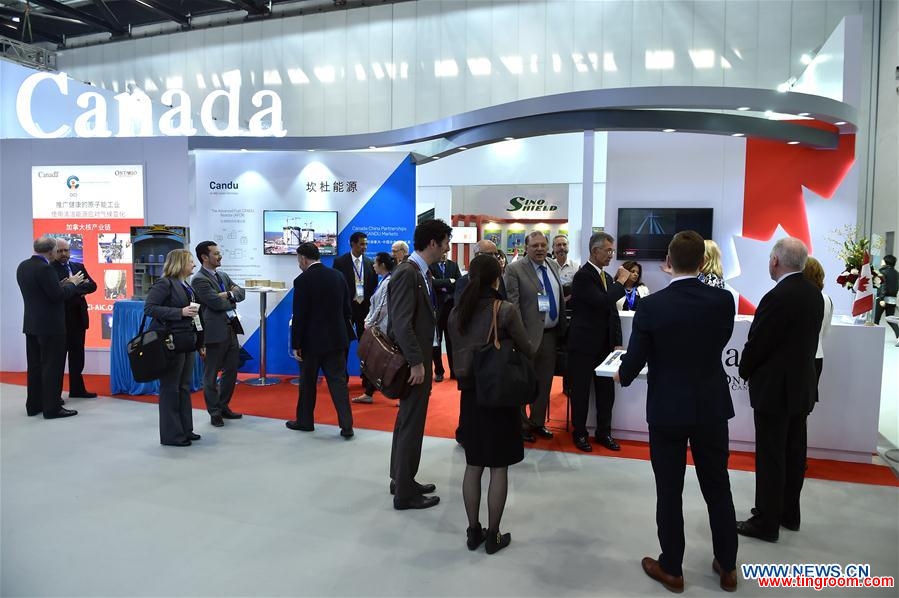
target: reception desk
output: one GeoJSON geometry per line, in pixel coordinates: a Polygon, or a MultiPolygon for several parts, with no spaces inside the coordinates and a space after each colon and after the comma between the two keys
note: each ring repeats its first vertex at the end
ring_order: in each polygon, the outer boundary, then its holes
{"type": "MultiPolygon", "coordinates": [[[[884,344],[882,328],[843,324],[835,318],[824,346],[824,364],[819,386],[819,401],[808,420],[808,455],[812,457],[857,462],[869,462],[876,449],[880,408],[884,344]]],[[[754,424],[747,383],[739,377],[738,366],[751,322],[751,317],[738,316],[732,336],[722,357],[729,382],[736,416],[729,421],[731,450],[754,451],[754,424]]],[[[648,441],[645,406],[646,379],[636,379],[627,389],[616,385],[612,427],[617,438],[648,441]]],[[[629,339],[633,317],[632,312],[620,312],[625,348],[629,339]]],[[[591,414],[587,422],[595,422],[595,417],[591,414]]]]}
{"type": "MultiPolygon", "coordinates": [[[[122,300],[114,302],[113,311],[110,357],[110,386],[112,394],[127,394],[131,395],[158,394],[159,386],[159,381],[141,383],[134,380],[127,354],[127,346],[129,341],[138,334],[143,315],[144,301],[126,301],[122,300]]],[[[190,390],[195,391],[202,388],[203,368],[203,362],[197,354],[190,390]]],[[[149,317],[146,324],[149,326],[149,317]]]]}

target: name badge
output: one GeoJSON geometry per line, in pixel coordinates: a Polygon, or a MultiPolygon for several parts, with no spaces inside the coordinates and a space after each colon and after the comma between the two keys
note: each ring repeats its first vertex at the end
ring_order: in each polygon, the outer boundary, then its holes
{"type": "Polygon", "coordinates": [[[550,308],[550,304],[548,295],[540,293],[542,294],[538,294],[538,312],[543,313],[549,312],[550,308]]]}
{"type": "Polygon", "coordinates": [[[364,298],[365,291],[363,282],[360,282],[356,284],[356,297],[360,298],[360,299],[364,298]]]}

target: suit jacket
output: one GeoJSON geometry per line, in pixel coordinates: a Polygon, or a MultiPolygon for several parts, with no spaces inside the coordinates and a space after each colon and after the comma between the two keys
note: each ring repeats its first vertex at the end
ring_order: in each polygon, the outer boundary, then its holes
{"type": "Polygon", "coordinates": [[[191,298],[178,279],[167,277],[162,277],[154,283],[149,290],[145,299],[144,314],[153,318],[149,326],[150,329],[159,329],[168,328],[171,332],[184,331],[193,331],[193,318],[182,316],[182,309],[190,304],[191,298]]]}
{"type": "Polygon", "coordinates": [[[730,419],[735,416],[727,378],[722,362],[722,353],[733,332],[735,312],[733,297],[728,291],[707,286],[695,278],[673,281],[668,287],[642,299],[639,310],[635,312],[630,340],[619,371],[622,386],[628,386],[636,377],[644,365],[648,364],[647,421],[650,425],[688,426],[730,419]]]}
{"type": "MultiPolygon", "coordinates": [[[[462,294],[470,281],[470,276],[466,272],[466,274],[457,279],[454,294],[454,305],[458,305],[462,294]]],[[[499,279],[499,287],[498,292],[501,299],[506,300],[508,296],[506,291],[505,282],[502,276],[499,279]]]]}
{"type": "Polygon", "coordinates": [[[398,265],[391,276],[388,297],[388,334],[400,347],[407,362],[412,366],[431,363],[436,320],[429,293],[417,264],[409,259],[398,265]]]}
{"type": "Polygon", "coordinates": [[[757,308],[739,366],[739,375],[749,383],[750,404],[758,411],[793,415],[806,414],[812,410],[817,394],[817,375],[814,363],[820,327],[823,319],[824,303],[820,291],[803,277],[801,272],[786,277],[762,298],[757,308]]]}
{"type": "MultiPolygon", "coordinates": [[[[370,308],[370,302],[371,298],[374,293],[378,283],[378,277],[374,269],[374,261],[364,255],[362,255],[362,262],[364,293],[364,299],[361,304],[361,308],[367,313],[370,308]]],[[[349,295],[350,301],[353,302],[356,295],[356,275],[354,269],[352,253],[348,252],[334,259],[333,264],[333,268],[343,274],[349,295]]]]}
{"type": "Polygon", "coordinates": [[[301,351],[303,355],[314,355],[347,350],[351,336],[349,329],[352,316],[348,291],[344,280],[340,273],[319,263],[311,266],[294,280],[293,307],[293,322],[291,336],[291,348],[301,351]]]}
{"type": "Polygon", "coordinates": [[[201,267],[191,280],[191,285],[196,297],[195,301],[201,304],[200,313],[204,331],[205,342],[210,343],[223,342],[230,339],[230,319],[227,312],[235,309],[237,303],[245,300],[245,290],[233,283],[228,274],[222,271],[217,272],[222,281],[225,290],[231,293],[230,298],[223,298],[217,295],[222,291],[214,275],[201,267]]]}
{"type": "MultiPolygon", "coordinates": [[[[542,289],[542,282],[539,278],[530,260],[525,257],[508,265],[505,272],[504,277],[508,301],[518,306],[520,310],[525,328],[532,346],[536,349],[541,346],[544,327],[545,314],[539,311],[537,295],[542,289]]],[[[558,275],[558,266],[554,260],[547,258],[544,263],[548,268],[548,276],[554,276],[560,290],[559,304],[557,306],[559,317],[556,329],[560,336],[564,334],[567,324],[565,317],[565,304],[564,295],[561,291],[562,285],[558,275]]]]}
{"type": "Polygon", "coordinates": [[[457,263],[447,259],[444,263],[444,268],[445,274],[441,272],[439,264],[435,263],[429,266],[429,270],[433,277],[432,283],[434,287],[436,300],[438,308],[448,302],[452,304],[454,301],[454,295],[456,284],[461,277],[461,272],[457,263]]]}
{"type": "Polygon", "coordinates": [[[23,299],[24,306],[23,333],[42,336],[66,335],[65,301],[79,293],[75,285],[68,283],[61,285],[55,269],[40,256],[34,255],[19,264],[16,275],[17,280],[23,299]]]}
{"type": "Polygon", "coordinates": [[[568,336],[568,351],[593,355],[600,354],[604,356],[622,343],[621,324],[616,303],[625,293],[624,286],[618,283],[607,273],[603,273],[606,280],[607,290],[603,286],[599,273],[593,265],[587,262],[576,272],[572,282],[572,318],[568,336]]]}
{"type": "MultiPolygon", "coordinates": [[[[73,275],[80,272],[85,276],[83,282],[77,286],[77,294],[66,300],[65,305],[65,317],[67,327],[78,330],[85,330],[89,328],[88,306],[84,295],[94,293],[97,289],[97,284],[89,275],[84,265],[70,260],[68,264],[73,275]]],[[[60,281],[70,276],[68,269],[59,262],[53,262],[52,264],[60,281]]]]}

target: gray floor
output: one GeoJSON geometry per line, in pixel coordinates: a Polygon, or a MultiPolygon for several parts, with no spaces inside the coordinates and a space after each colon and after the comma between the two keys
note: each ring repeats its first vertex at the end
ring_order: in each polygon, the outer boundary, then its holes
{"type": "MultiPolygon", "coordinates": [[[[469,552],[464,545],[466,523],[460,489],[465,456],[452,440],[426,438],[420,480],[439,484],[440,506],[423,512],[395,512],[386,489],[390,434],[359,429],[353,442],[341,441],[334,427],[320,426],[311,434],[288,431],[280,420],[248,417],[214,430],[203,412],[195,412],[196,429],[204,438],[189,449],[158,445],[156,405],[114,399],[74,400],[70,406],[82,412],[75,419],[48,421],[24,416],[24,388],[0,384],[0,424],[2,459],[1,595],[108,596],[614,596],[665,594],[662,588],[642,574],[639,558],[657,553],[654,520],[654,487],[648,462],[529,450],[524,462],[510,471],[511,490],[503,527],[514,535],[511,547],[496,555],[469,552]]],[[[783,531],[777,545],[742,539],[739,557],[741,563],[870,563],[874,575],[897,575],[899,556],[899,489],[810,480],[806,483],[802,532],[783,531]]],[[[711,568],[710,536],[695,477],[688,471],[685,498],[687,542],[685,576],[689,595],[721,595],[711,568]]],[[[731,473],[738,515],[745,515],[752,502],[754,483],[752,473],[731,473]]],[[[776,595],[741,580],[742,595],[776,595]]],[[[793,590],[789,595],[814,595],[814,590],[793,590]]],[[[878,595],[897,595],[894,588],[878,595]]]]}

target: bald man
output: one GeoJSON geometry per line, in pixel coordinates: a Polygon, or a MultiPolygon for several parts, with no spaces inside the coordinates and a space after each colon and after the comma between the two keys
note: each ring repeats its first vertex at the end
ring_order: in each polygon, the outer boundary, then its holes
{"type": "MultiPolygon", "coordinates": [[[[480,241],[476,245],[475,256],[482,255],[490,255],[500,260],[500,253],[494,242],[485,239],[480,241]]],[[[469,277],[467,273],[457,280],[454,295],[454,304],[458,304],[463,291],[469,282],[469,277]]],[[[504,282],[502,277],[499,278],[500,286],[498,291],[504,300],[506,297],[506,291],[504,282]]]]}
{"type": "Polygon", "coordinates": [[[57,237],[54,267],[60,282],[77,273],[83,274],[83,282],[77,285],[77,293],[65,301],[66,347],[69,372],[69,398],[96,398],[97,394],[86,389],[82,375],[85,361],[85,343],[86,331],[89,327],[88,307],[85,296],[97,291],[97,285],[91,277],[82,263],[73,262],[70,258],[70,241],[57,237]]]}
{"type": "Polygon", "coordinates": [[[814,405],[817,395],[817,376],[815,358],[824,310],[823,298],[819,290],[802,275],[809,252],[801,240],[789,237],[778,240],[769,257],[769,275],[777,284],[759,302],[739,365],[739,376],[748,381],[750,402],[753,409],[756,434],[755,460],[756,476],[755,506],[749,519],[737,523],[737,533],[770,542],[778,541],[780,526],[798,532],[800,524],[800,495],[804,480],[807,444],[806,420],[814,405]]]}

